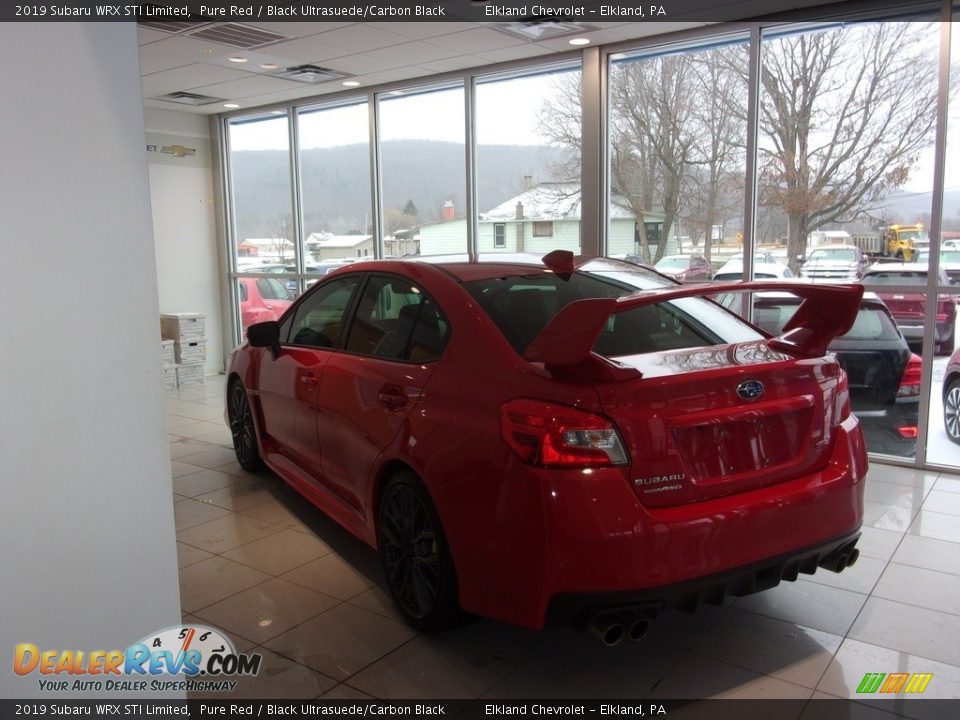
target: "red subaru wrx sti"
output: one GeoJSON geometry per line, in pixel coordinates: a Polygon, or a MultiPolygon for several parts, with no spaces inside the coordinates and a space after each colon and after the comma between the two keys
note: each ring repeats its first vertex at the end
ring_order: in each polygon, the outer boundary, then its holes
{"type": "Polygon", "coordinates": [[[685,608],[762,590],[822,567],[838,572],[856,560],[867,458],[858,422],[851,412],[845,375],[825,347],[852,326],[863,293],[860,286],[742,283],[741,290],[791,290],[804,300],[780,337],[771,337],[704,297],[712,286],[681,286],[648,269],[605,258],[576,263],[570,252],[555,251],[538,262],[506,257],[482,262],[405,260],[358,263],[333,272],[308,291],[278,320],[254,325],[229,361],[226,411],[240,465],[251,470],[264,463],[353,534],[379,550],[392,596],[411,625],[428,630],[451,625],[466,611],[526,627],[580,626],[611,644],[623,637],[639,638],[661,608],[685,608]]]}

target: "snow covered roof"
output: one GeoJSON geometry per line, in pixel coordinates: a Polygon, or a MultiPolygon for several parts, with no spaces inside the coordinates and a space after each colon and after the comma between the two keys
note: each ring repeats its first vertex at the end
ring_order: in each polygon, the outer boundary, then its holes
{"type": "MultiPolygon", "coordinates": [[[[522,203],[523,220],[541,221],[560,220],[579,220],[581,215],[581,199],[580,184],[575,182],[557,182],[555,183],[542,183],[480,214],[477,219],[482,222],[495,222],[516,221],[517,202],[522,203]]],[[[610,219],[634,219],[634,215],[622,200],[614,198],[609,213],[610,219]]]]}
{"type": "Polygon", "coordinates": [[[292,242],[288,239],[274,238],[246,238],[239,245],[248,245],[258,247],[267,247],[292,246],[292,242]]]}
{"type": "Polygon", "coordinates": [[[372,239],[372,235],[343,235],[337,236],[325,235],[321,235],[314,233],[309,236],[306,241],[306,246],[313,249],[332,248],[354,248],[372,239]]]}

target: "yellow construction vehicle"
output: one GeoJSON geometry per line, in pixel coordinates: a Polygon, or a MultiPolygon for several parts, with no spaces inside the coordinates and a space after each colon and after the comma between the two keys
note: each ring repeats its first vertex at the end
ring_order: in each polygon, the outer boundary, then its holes
{"type": "Polygon", "coordinates": [[[926,232],[922,224],[914,224],[910,225],[892,225],[879,228],[885,243],[885,254],[908,262],[912,261],[917,248],[917,242],[929,242],[926,232]]]}

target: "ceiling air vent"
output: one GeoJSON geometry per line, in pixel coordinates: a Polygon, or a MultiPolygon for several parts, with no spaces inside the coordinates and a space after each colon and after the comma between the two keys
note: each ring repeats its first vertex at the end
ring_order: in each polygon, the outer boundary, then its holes
{"type": "Polygon", "coordinates": [[[218,102],[223,102],[224,98],[219,98],[183,91],[179,91],[157,97],[156,100],[171,102],[185,105],[200,106],[218,102]]]}
{"type": "Polygon", "coordinates": [[[183,31],[196,28],[201,25],[207,24],[206,21],[197,22],[185,21],[161,21],[140,21],[136,24],[141,27],[149,28],[173,34],[179,33],[183,31]]]}
{"type": "Polygon", "coordinates": [[[248,49],[287,39],[288,37],[274,32],[237,23],[216,23],[207,25],[196,31],[187,33],[188,36],[237,48],[248,49]]]}
{"type": "Polygon", "coordinates": [[[307,64],[285,68],[270,73],[272,76],[306,83],[313,84],[346,77],[346,74],[335,70],[314,65],[307,64]]]}
{"type": "Polygon", "coordinates": [[[581,23],[541,19],[528,19],[515,22],[490,24],[494,29],[532,42],[546,40],[573,34],[581,33],[595,29],[591,26],[581,23]]]}

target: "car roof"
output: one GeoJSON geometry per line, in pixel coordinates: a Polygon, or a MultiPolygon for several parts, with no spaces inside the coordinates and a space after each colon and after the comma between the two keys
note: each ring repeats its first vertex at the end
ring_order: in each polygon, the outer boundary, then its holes
{"type": "MultiPolygon", "coordinates": [[[[525,276],[552,271],[545,265],[542,255],[531,253],[489,253],[478,259],[472,259],[465,254],[408,256],[378,260],[372,259],[347,264],[333,272],[360,271],[375,267],[379,270],[388,271],[390,267],[428,265],[439,267],[460,282],[467,282],[497,278],[525,276]]],[[[575,258],[577,270],[635,272],[642,270],[658,277],[664,277],[649,267],[625,260],[603,257],[589,258],[575,258]]]]}
{"type": "Polygon", "coordinates": [[[882,272],[890,272],[894,273],[903,272],[909,272],[913,273],[920,272],[928,272],[928,265],[919,263],[878,263],[871,266],[866,273],[867,275],[876,274],[882,272]]]}
{"type": "MultiPolygon", "coordinates": [[[[788,267],[782,263],[776,262],[753,262],[754,270],[761,269],[773,272],[782,272],[788,267]]],[[[718,273],[728,272],[735,268],[742,270],[744,264],[742,260],[732,259],[726,262],[718,271],[718,273]]]]}
{"type": "MultiPolygon", "coordinates": [[[[781,300],[794,301],[799,302],[803,299],[798,296],[787,292],[777,291],[767,291],[754,294],[757,299],[781,300]]],[[[881,305],[886,306],[882,300],[875,292],[863,292],[861,305],[881,305]]]]}

